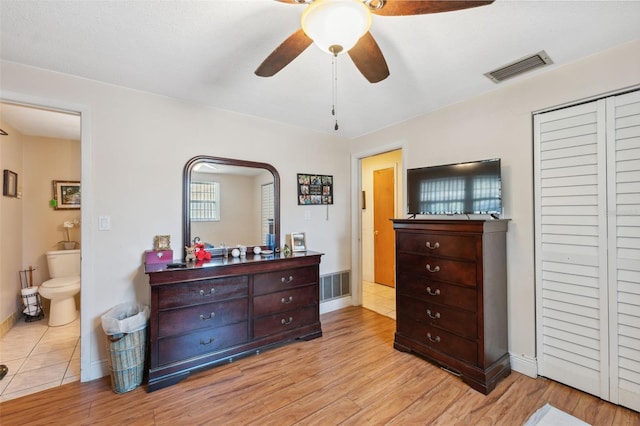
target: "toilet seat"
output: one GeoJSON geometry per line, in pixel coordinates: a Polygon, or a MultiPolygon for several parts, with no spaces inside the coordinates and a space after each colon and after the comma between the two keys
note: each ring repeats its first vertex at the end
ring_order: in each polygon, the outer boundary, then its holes
{"type": "Polygon", "coordinates": [[[46,281],[41,284],[42,287],[47,288],[55,288],[62,287],[75,284],[80,282],[80,276],[71,276],[69,277],[60,277],[51,279],[46,281]]]}

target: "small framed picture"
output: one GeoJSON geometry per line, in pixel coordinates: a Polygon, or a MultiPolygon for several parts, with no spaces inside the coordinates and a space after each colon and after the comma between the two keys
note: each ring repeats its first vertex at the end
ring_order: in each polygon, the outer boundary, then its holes
{"type": "Polygon", "coordinates": [[[154,238],[154,247],[153,249],[157,251],[160,250],[169,250],[171,249],[170,242],[170,236],[168,235],[156,235],[154,238]]]}
{"type": "Polygon", "coordinates": [[[290,237],[291,248],[292,252],[303,252],[307,251],[307,246],[306,237],[305,233],[301,232],[291,232],[290,237]]]}
{"type": "Polygon", "coordinates": [[[9,170],[5,169],[3,173],[3,195],[10,197],[17,197],[17,180],[18,178],[16,173],[9,170]]]}
{"type": "Polygon", "coordinates": [[[80,209],[81,205],[81,187],[79,181],[53,181],[53,186],[54,198],[56,201],[54,208],[57,210],[64,209],[80,209]]]}

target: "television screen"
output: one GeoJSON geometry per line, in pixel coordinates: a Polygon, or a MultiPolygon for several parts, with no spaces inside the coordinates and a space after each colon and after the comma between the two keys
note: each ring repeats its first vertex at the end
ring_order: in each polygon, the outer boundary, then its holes
{"type": "Polygon", "coordinates": [[[407,170],[407,182],[408,214],[413,215],[419,215],[441,214],[445,215],[460,214],[500,214],[502,209],[501,190],[501,178],[500,159],[492,159],[464,163],[417,168],[407,170]]]}

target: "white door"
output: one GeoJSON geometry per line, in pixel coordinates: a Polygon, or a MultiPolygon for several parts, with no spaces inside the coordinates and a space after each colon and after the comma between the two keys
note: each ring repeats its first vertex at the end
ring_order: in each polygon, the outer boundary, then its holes
{"type": "Polygon", "coordinates": [[[636,410],[640,410],[640,92],[629,93],[535,116],[534,123],[536,202],[536,220],[537,354],[539,374],[636,410]]]}
{"type": "Polygon", "coordinates": [[[611,400],[640,412],[640,91],[607,99],[608,181],[608,196],[609,271],[611,366],[611,400]]]}
{"type": "Polygon", "coordinates": [[[601,380],[608,375],[607,265],[606,215],[605,152],[604,100],[535,116],[536,189],[536,240],[538,364],[539,374],[604,398],[608,398],[608,384],[601,380]]]}

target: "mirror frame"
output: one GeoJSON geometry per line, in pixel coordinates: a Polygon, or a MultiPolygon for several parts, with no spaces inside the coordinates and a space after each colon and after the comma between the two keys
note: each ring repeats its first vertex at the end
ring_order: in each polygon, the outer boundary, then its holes
{"type": "MultiPolygon", "coordinates": [[[[190,245],[192,241],[190,232],[191,228],[190,217],[190,196],[191,174],[195,166],[200,163],[206,163],[264,169],[270,172],[273,176],[274,190],[274,231],[276,243],[276,251],[279,251],[280,237],[280,178],[276,168],[267,163],[255,162],[251,161],[201,155],[191,158],[185,165],[183,171],[183,245],[190,245]]],[[[221,250],[219,254],[217,249],[213,251],[213,256],[222,255],[221,250]]],[[[183,253],[182,258],[186,255],[183,248],[180,249],[183,253]]]]}

